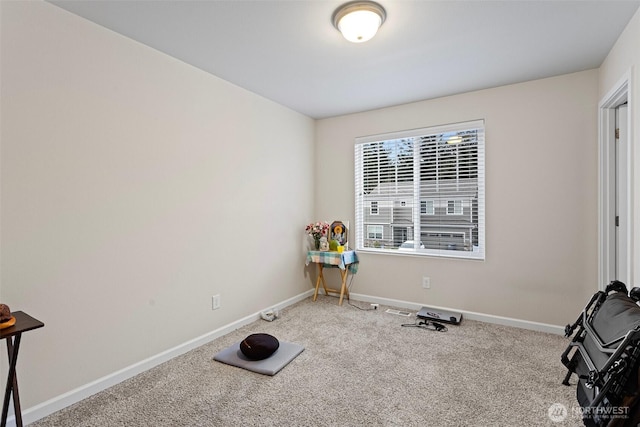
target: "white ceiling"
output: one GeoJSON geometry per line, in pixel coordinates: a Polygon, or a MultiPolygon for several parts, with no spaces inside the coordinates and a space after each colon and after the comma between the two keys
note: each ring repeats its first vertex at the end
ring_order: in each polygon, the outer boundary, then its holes
{"type": "Polygon", "coordinates": [[[213,0],[208,1],[50,0],[53,4],[313,118],[323,118],[520,82],[599,67],[640,4],[640,0],[567,1],[563,0],[533,1],[377,0],[387,10],[387,19],[375,38],[364,44],[351,44],[331,24],[332,12],[344,2],[333,0],[213,0]]]}

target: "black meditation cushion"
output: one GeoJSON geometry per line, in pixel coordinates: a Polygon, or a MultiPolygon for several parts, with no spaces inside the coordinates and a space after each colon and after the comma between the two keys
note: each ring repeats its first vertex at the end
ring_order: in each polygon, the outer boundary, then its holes
{"type": "Polygon", "coordinates": [[[279,341],[274,337],[268,334],[260,333],[252,334],[245,338],[240,344],[240,350],[246,357],[252,360],[262,360],[271,356],[279,347],[279,341]]]}

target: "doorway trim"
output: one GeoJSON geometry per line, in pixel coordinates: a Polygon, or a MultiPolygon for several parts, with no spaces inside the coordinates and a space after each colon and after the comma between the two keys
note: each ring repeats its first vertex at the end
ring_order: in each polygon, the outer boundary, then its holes
{"type": "MultiPolygon", "coordinates": [[[[608,283],[615,274],[615,204],[615,153],[614,149],[616,124],[615,119],[615,111],[618,106],[626,102],[628,103],[628,117],[633,118],[631,98],[631,69],[624,74],[622,79],[600,101],[598,111],[598,158],[598,288],[603,291],[608,283]]],[[[630,237],[627,241],[626,253],[627,259],[627,269],[625,276],[632,280],[632,255],[631,248],[634,234],[632,217],[633,193],[632,177],[633,173],[632,142],[633,144],[632,134],[629,128],[627,133],[629,140],[626,156],[628,160],[627,193],[627,210],[620,218],[626,222],[630,237]]],[[[627,125],[630,129],[632,120],[628,120],[627,125]]],[[[631,283],[626,284],[631,287],[631,283]]]]}

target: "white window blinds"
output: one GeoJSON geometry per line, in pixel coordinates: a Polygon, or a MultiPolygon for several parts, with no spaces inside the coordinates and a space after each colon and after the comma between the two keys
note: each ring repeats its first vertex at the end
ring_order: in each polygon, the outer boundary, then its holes
{"type": "Polygon", "coordinates": [[[355,167],[356,213],[355,229],[356,249],[376,251],[484,259],[485,248],[484,121],[470,122],[357,138],[355,148],[355,167]],[[372,228],[383,232],[371,233],[372,228]]]}

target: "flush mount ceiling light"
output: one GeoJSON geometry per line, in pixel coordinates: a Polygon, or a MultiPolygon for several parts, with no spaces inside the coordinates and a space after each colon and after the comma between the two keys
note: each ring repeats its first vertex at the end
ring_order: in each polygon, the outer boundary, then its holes
{"type": "Polygon", "coordinates": [[[367,41],[374,37],[380,27],[384,22],[386,18],[386,12],[384,8],[377,3],[370,1],[353,1],[340,6],[334,13],[332,18],[333,24],[343,35],[349,42],[359,43],[367,41]]]}

